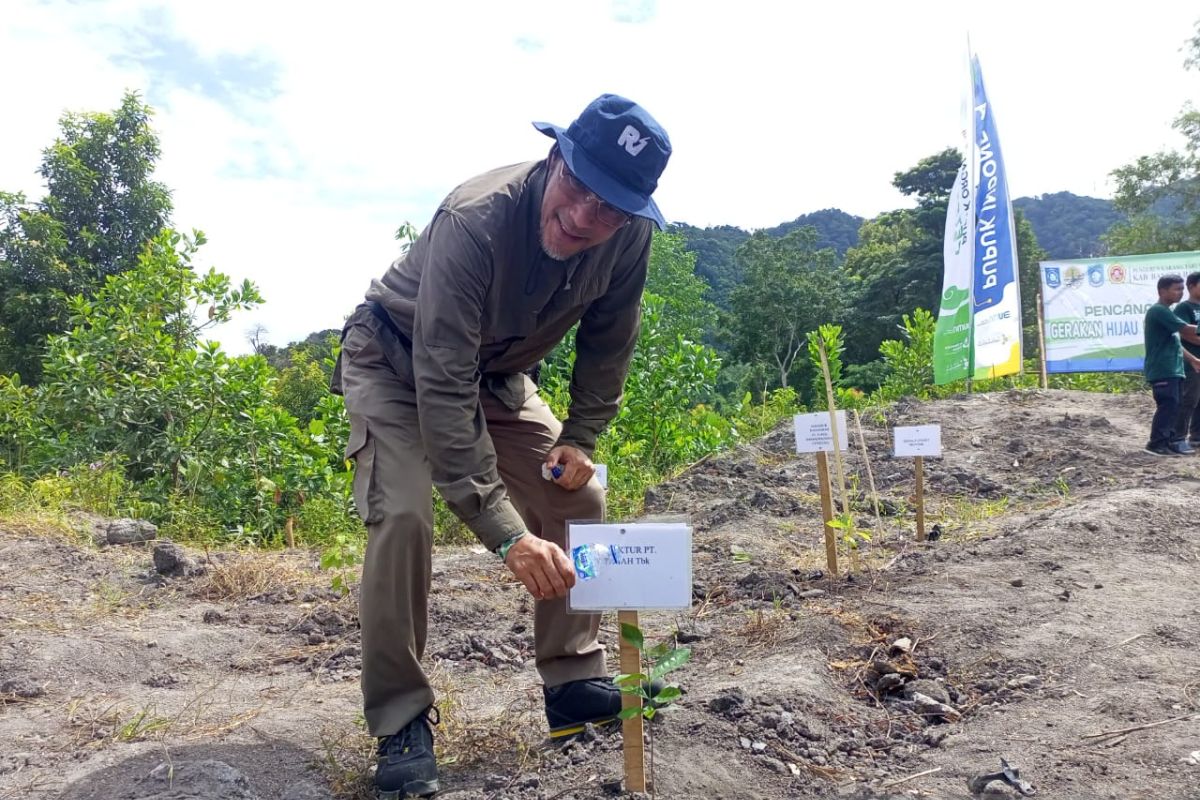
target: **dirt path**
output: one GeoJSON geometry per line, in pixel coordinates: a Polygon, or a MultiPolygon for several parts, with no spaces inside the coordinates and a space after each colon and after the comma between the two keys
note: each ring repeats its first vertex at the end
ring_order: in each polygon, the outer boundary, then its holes
{"type": "MultiPolygon", "coordinates": [[[[1007,760],[1052,798],[1200,798],[1200,766],[1186,761],[1200,746],[1200,536],[1197,532],[1198,459],[1158,459],[1140,451],[1151,408],[1147,397],[1036,392],[973,396],[926,404],[899,404],[882,420],[862,420],[885,515],[883,530],[860,554],[871,570],[836,581],[824,576],[813,459],[794,456],[788,430],[697,467],[651,494],[648,511],[688,512],[696,526],[695,604],[690,614],[645,616],[652,638],[678,633],[696,653],[679,678],[688,693],[653,729],[659,797],[768,798],[968,798],[967,780],[1007,760]],[[941,423],[946,458],[926,461],[931,517],[943,535],[929,546],[912,543],[912,462],[888,457],[890,424],[941,423]],[[1121,735],[1085,737],[1163,720],[1175,721],[1121,735]],[[938,716],[914,692],[951,707],[938,716]]],[[[0,798],[363,798],[371,744],[358,727],[358,647],[353,598],[339,598],[303,554],[215,554],[206,575],[155,581],[147,549],[82,547],[35,532],[0,532],[0,798]],[[164,760],[175,766],[176,783],[202,787],[189,795],[168,793],[164,760]]],[[[447,702],[439,729],[445,798],[600,798],[620,771],[620,738],[606,734],[557,750],[545,748],[527,600],[494,558],[467,549],[437,553],[428,661],[447,702]]],[[[864,472],[852,492],[860,527],[873,527],[864,472]]],[[[852,454],[847,471],[859,476],[862,459],[852,454]]]]}

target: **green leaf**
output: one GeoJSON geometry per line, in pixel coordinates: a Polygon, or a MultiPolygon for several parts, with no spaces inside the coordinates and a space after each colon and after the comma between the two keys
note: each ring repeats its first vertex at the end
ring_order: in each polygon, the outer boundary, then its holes
{"type": "Polygon", "coordinates": [[[638,626],[628,623],[621,623],[621,639],[635,647],[639,652],[644,651],[644,634],[638,626]]]}
{"type": "Polygon", "coordinates": [[[642,708],[631,708],[622,709],[618,714],[618,718],[622,720],[628,720],[642,713],[642,708]]]}
{"type": "Polygon", "coordinates": [[[692,653],[691,648],[680,648],[673,651],[655,664],[651,672],[651,680],[659,678],[680,668],[690,660],[692,653]]]}
{"type": "Polygon", "coordinates": [[[614,679],[615,684],[622,687],[637,687],[644,683],[648,682],[649,678],[644,673],[633,673],[631,674],[623,674],[617,675],[614,679]]]}
{"type": "Polygon", "coordinates": [[[682,696],[682,690],[677,686],[665,686],[661,691],[652,698],[654,702],[660,705],[672,702],[682,696]]]}
{"type": "Polygon", "coordinates": [[[644,718],[648,720],[652,720],[657,712],[657,709],[653,706],[646,706],[642,711],[644,718]]]}

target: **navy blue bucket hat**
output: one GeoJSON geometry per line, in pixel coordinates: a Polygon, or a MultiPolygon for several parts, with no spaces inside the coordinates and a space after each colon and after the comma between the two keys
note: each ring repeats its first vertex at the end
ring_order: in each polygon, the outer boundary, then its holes
{"type": "Polygon", "coordinates": [[[579,180],[604,201],[630,214],[651,219],[662,231],[666,222],[651,196],[671,154],[671,145],[665,129],[643,108],[629,99],[613,94],[604,94],[591,102],[567,129],[546,122],[533,122],[534,127],[546,135],[556,138],[560,152],[568,168],[579,180]]]}

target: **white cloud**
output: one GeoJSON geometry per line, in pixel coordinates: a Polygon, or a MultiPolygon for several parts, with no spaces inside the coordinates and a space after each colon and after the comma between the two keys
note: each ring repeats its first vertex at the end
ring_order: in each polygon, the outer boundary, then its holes
{"type": "Polygon", "coordinates": [[[1015,196],[1065,190],[1105,197],[1109,170],[1177,140],[1168,124],[1200,82],[1200,73],[1183,71],[1180,49],[1198,15],[1190,2],[1142,2],[1134,10],[1025,1],[998,5],[859,3],[833,7],[767,2],[666,2],[382,4],[350,2],[315,10],[249,0],[161,5],[133,0],[80,4],[6,3],[0,62],[5,74],[37,76],[6,83],[6,108],[13,109],[0,150],[0,188],[42,192],[34,171],[64,109],[111,110],[127,87],[154,99],[164,152],[158,177],[173,188],[178,226],[203,228],[210,236],[199,262],[260,284],[269,304],[220,333],[227,345],[244,351],[243,329],[260,320],[278,344],[339,323],[396,252],[391,233],[405,219],[424,226],[438,199],[459,181],[486,168],[542,156],[550,143],[528,125],[535,118],[566,124],[589,99],[606,90],[628,94],[654,112],[669,130],[676,150],[657,197],[668,218],[699,224],[773,225],[828,206],[867,216],[905,203],[890,185],[891,176],[957,140],[959,101],[966,78],[962,55],[968,30],[985,71],[1015,196]],[[173,43],[220,70],[220,94],[144,61],[152,49],[142,36],[169,35],[173,43]],[[273,91],[238,94],[237,67],[252,58],[275,65],[273,91]]]}

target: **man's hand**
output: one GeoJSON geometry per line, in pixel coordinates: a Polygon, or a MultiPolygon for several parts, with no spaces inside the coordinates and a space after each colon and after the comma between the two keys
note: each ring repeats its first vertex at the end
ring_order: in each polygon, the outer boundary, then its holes
{"type": "Polygon", "coordinates": [[[571,562],[559,546],[531,534],[526,534],[510,547],[504,561],[513,574],[520,580],[535,599],[542,600],[564,597],[568,589],[574,586],[576,578],[571,562]]]}
{"type": "Polygon", "coordinates": [[[595,472],[594,465],[588,456],[582,451],[570,445],[561,445],[551,450],[547,456],[544,463],[548,469],[552,469],[556,466],[562,466],[562,474],[553,481],[566,490],[574,491],[586,485],[595,472]]]}

